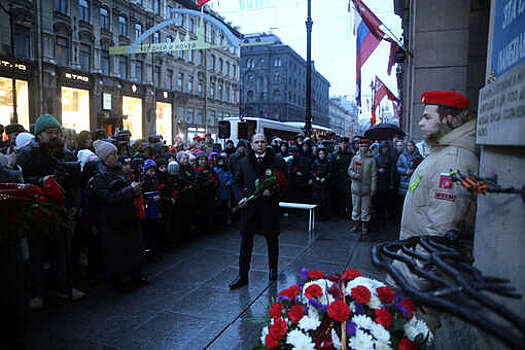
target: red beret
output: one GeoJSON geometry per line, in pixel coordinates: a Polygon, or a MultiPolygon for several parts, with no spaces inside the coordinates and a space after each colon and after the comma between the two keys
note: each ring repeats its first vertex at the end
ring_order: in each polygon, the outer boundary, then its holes
{"type": "Polygon", "coordinates": [[[461,94],[454,91],[428,91],[421,94],[421,99],[424,104],[432,104],[448,106],[462,110],[467,108],[469,106],[469,102],[468,98],[461,94]]]}
{"type": "Polygon", "coordinates": [[[210,133],[207,133],[203,136],[206,137],[213,135],[210,133]]]}
{"type": "Polygon", "coordinates": [[[371,143],[369,139],[365,138],[361,138],[359,141],[359,144],[367,144],[367,145],[371,143]]]}

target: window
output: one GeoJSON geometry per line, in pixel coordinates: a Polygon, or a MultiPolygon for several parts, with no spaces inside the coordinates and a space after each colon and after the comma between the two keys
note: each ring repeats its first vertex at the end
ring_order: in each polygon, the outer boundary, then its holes
{"type": "Polygon", "coordinates": [[[182,59],[183,61],[184,57],[184,52],[182,50],[178,50],[177,53],[177,57],[178,59],[182,59]]]}
{"type": "Polygon", "coordinates": [[[201,109],[197,111],[197,117],[196,124],[203,125],[205,124],[204,117],[203,109],[202,111],[201,109]]]}
{"type": "Polygon", "coordinates": [[[211,126],[215,125],[216,116],[215,115],[215,111],[210,111],[209,124],[211,126]]]}
{"type": "Polygon", "coordinates": [[[232,64],[232,77],[235,78],[236,76],[236,65],[234,64],[232,64]]]}
{"type": "Polygon", "coordinates": [[[204,54],[202,50],[200,50],[199,53],[199,65],[204,65],[204,54]]]}
{"type": "Polygon", "coordinates": [[[194,84],[194,77],[192,76],[191,75],[188,79],[188,93],[193,94],[194,84]]]}
{"type": "Polygon", "coordinates": [[[122,36],[127,36],[128,34],[126,17],[122,16],[119,16],[119,34],[122,36]]]}
{"type": "Polygon", "coordinates": [[[78,1],[79,9],[79,19],[86,22],[89,22],[89,3],[86,1],[88,0],[80,0],[78,1]]]}
{"type": "Polygon", "coordinates": [[[225,92],[224,96],[226,101],[229,99],[230,95],[230,86],[228,85],[227,84],[225,88],[225,92]]]}
{"type": "Polygon", "coordinates": [[[174,8],[173,7],[168,5],[167,10],[167,16],[170,20],[171,19],[175,18],[174,8]]]}
{"type": "Polygon", "coordinates": [[[55,10],[64,14],[68,14],[68,0],[55,0],[55,10]]]}
{"type": "Polygon", "coordinates": [[[210,66],[213,71],[215,71],[216,61],[216,59],[215,54],[214,56],[212,53],[211,58],[210,66]]]}
{"type": "Polygon", "coordinates": [[[277,89],[273,91],[273,96],[275,99],[279,99],[281,94],[280,95],[280,90],[277,89]]]}
{"type": "Polygon", "coordinates": [[[16,25],[14,33],[15,41],[15,56],[22,58],[30,58],[30,29],[25,27],[16,25]]]}
{"type": "Polygon", "coordinates": [[[110,73],[110,65],[109,52],[105,50],[102,50],[101,53],[101,65],[102,73],[105,75],[109,75],[110,73]]]}
{"type": "Polygon", "coordinates": [[[123,79],[128,79],[128,58],[124,56],[120,56],[119,59],[119,70],[120,78],[123,79]]]}
{"type": "Polygon", "coordinates": [[[166,86],[169,90],[173,90],[173,70],[169,70],[168,68],[167,73],[167,75],[166,80],[167,78],[166,86]]]}
{"type": "MultiPolygon", "coordinates": [[[[167,36],[166,41],[168,44],[172,44],[173,40],[171,36],[167,36]]],[[[174,53],[171,51],[167,51],[168,54],[171,55],[174,53]]]]}
{"type": "Polygon", "coordinates": [[[212,26],[211,33],[211,42],[214,46],[216,43],[216,32],[214,28],[212,26]]]}
{"type": "Polygon", "coordinates": [[[160,34],[159,32],[155,32],[153,36],[153,43],[159,43],[160,41],[160,34]]]}
{"type": "Polygon", "coordinates": [[[156,14],[160,14],[160,8],[161,8],[160,4],[160,0],[155,0],[153,1],[154,5],[154,13],[156,14]]]}
{"type": "Polygon", "coordinates": [[[139,61],[137,61],[135,67],[135,80],[140,83],[142,82],[143,78],[143,62],[139,61]]]}
{"type": "Polygon", "coordinates": [[[189,50],[188,53],[188,62],[192,62],[193,64],[193,50],[189,50]]]}
{"type": "Polygon", "coordinates": [[[79,57],[81,69],[85,71],[89,71],[90,70],[91,60],[91,47],[87,45],[83,44],[80,44],[80,52],[79,57]]]}
{"type": "Polygon", "coordinates": [[[108,10],[105,8],[100,8],[100,24],[101,28],[106,30],[110,30],[110,19],[108,10]]]}
{"type": "Polygon", "coordinates": [[[277,57],[278,58],[274,58],[274,67],[280,67],[281,65],[281,58],[277,57]]]}
{"type": "Polygon", "coordinates": [[[231,103],[235,104],[236,102],[236,93],[234,88],[232,88],[231,95],[231,103]]]}
{"type": "Polygon", "coordinates": [[[230,74],[230,63],[228,62],[226,62],[226,76],[229,76],[230,74]]]}
{"type": "Polygon", "coordinates": [[[248,59],[247,63],[247,67],[248,69],[256,67],[255,66],[254,60],[255,59],[251,58],[249,59],[248,59]]]}
{"type": "Polygon", "coordinates": [[[183,92],[183,84],[184,74],[182,73],[178,73],[178,77],[177,86],[179,91],[182,92],[183,92]]]}
{"type": "Polygon", "coordinates": [[[254,96],[254,92],[253,90],[249,90],[247,93],[247,99],[249,102],[253,101],[254,96]]]}
{"type": "Polygon", "coordinates": [[[211,98],[215,98],[215,89],[216,85],[215,82],[211,82],[210,85],[210,96],[211,98]]]}
{"type": "Polygon", "coordinates": [[[202,97],[203,97],[203,81],[201,80],[199,80],[198,85],[198,95],[202,97]]]}
{"type": "Polygon", "coordinates": [[[275,73],[274,76],[274,83],[278,83],[276,84],[280,83],[281,79],[281,77],[279,73],[275,73]]]}
{"type": "Polygon", "coordinates": [[[192,18],[190,18],[189,25],[189,30],[191,33],[195,33],[195,20],[192,18]]]}
{"type": "Polygon", "coordinates": [[[220,100],[224,99],[223,98],[223,88],[222,84],[220,84],[218,85],[217,94],[219,95],[216,97],[220,100]]]}
{"type": "Polygon", "coordinates": [[[223,72],[223,59],[221,58],[219,58],[218,72],[222,74],[223,72]]]}
{"type": "Polygon", "coordinates": [[[61,37],[56,37],[55,52],[55,58],[58,65],[64,66],[68,66],[69,64],[69,44],[68,39],[61,37]]]}
{"type": "Polygon", "coordinates": [[[140,37],[142,34],[142,25],[140,23],[136,23],[135,26],[135,37],[136,39],[140,37]]]}
{"type": "Polygon", "coordinates": [[[154,80],[154,84],[156,87],[160,86],[161,69],[160,66],[155,66],[154,71],[154,77],[153,75],[154,80]]]}
{"type": "Polygon", "coordinates": [[[194,115],[193,108],[189,107],[187,109],[187,117],[186,119],[187,123],[193,124],[191,123],[193,123],[193,119],[194,115]]]}

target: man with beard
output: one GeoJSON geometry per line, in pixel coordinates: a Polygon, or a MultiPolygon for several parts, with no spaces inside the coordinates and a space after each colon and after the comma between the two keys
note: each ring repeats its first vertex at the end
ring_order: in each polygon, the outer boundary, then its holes
{"type": "Polygon", "coordinates": [[[285,171],[285,165],[283,160],[275,155],[272,148],[268,146],[267,138],[262,134],[255,134],[252,138],[252,149],[247,156],[239,160],[233,183],[233,190],[235,199],[241,209],[241,241],[239,261],[239,276],[229,284],[230,289],[236,289],[248,284],[251,258],[255,233],[265,235],[268,249],[269,277],[271,281],[277,280],[278,254],[279,247],[278,240],[280,229],[279,191],[265,188],[261,197],[248,202],[248,198],[256,192],[256,180],[262,181],[271,176],[279,177],[278,171],[283,175],[285,171]]]}
{"type": "MultiPolygon", "coordinates": [[[[34,309],[41,309],[43,305],[43,297],[45,293],[45,272],[43,268],[46,246],[54,267],[56,288],[56,296],[63,299],[79,300],[84,297],[84,293],[72,287],[70,252],[69,242],[71,242],[70,232],[56,232],[53,241],[49,241],[46,236],[36,229],[28,233],[30,260],[29,268],[30,284],[30,295],[29,308],[34,309]]],[[[25,181],[39,186],[43,186],[44,179],[49,176],[55,176],[60,163],[66,161],[76,161],[76,156],[63,146],[62,128],[59,122],[50,114],[44,114],[37,119],[34,130],[37,139],[21,149],[18,155],[18,163],[22,169],[25,181]]]]}
{"type": "MultiPolygon", "coordinates": [[[[400,240],[416,236],[445,236],[449,230],[456,230],[462,238],[473,236],[476,207],[476,197],[462,186],[452,183],[449,173],[450,169],[458,169],[462,172],[477,175],[479,170],[479,153],[475,143],[476,139],[476,124],[475,115],[468,110],[469,101],[465,96],[453,91],[429,91],[422,94],[422,100],[425,105],[424,112],[419,124],[423,136],[431,148],[429,156],[422,161],[412,174],[408,191],[404,203],[400,234],[400,240]]],[[[395,265],[416,288],[426,290],[432,287],[430,283],[411,274],[405,263],[396,262],[395,265]]],[[[433,332],[441,326],[439,314],[427,309],[423,316],[433,332]]]]}

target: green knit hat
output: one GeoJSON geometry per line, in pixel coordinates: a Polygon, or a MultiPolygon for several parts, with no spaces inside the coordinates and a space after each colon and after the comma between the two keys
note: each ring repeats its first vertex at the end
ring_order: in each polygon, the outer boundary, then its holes
{"type": "Polygon", "coordinates": [[[37,135],[41,132],[51,128],[60,128],[62,127],[60,123],[50,114],[43,114],[37,119],[35,123],[34,128],[35,135],[37,135]]]}

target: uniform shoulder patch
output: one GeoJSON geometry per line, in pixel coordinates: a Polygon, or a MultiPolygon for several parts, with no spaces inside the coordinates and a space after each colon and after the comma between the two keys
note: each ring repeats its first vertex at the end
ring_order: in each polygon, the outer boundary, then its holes
{"type": "Polygon", "coordinates": [[[451,177],[449,173],[441,173],[440,175],[439,184],[439,188],[444,189],[452,189],[453,187],[453,183],[451,177]]]}

